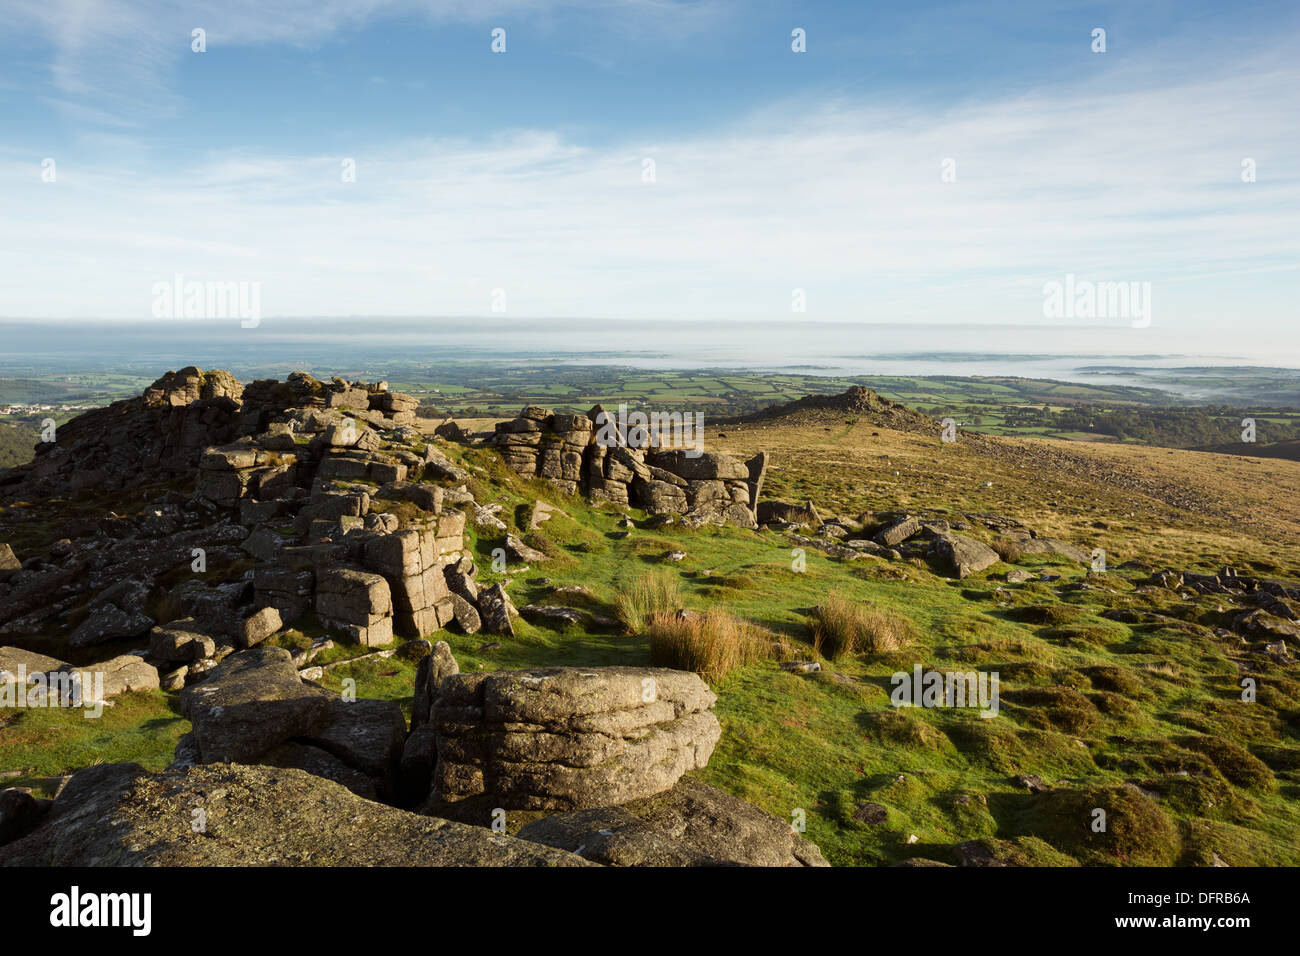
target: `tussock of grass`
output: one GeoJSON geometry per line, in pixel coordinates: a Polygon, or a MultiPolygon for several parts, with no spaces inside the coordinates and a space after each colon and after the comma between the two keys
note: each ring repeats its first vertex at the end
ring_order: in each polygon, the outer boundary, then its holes
{"type": "Polygon", "coordinates": [[[1100,720],[1100,715],[1094,703],[1073,688],[1062,686],[1034,687],[1008,692],[1003,695],[1004,705],[1008,702],[1014,706],[1008,709],[1025,724],[1043,729],[1055,729],[1071,734],[1083,733],[1096,725],[1100,720]]]}
{"type": "Polygon", "coordinates": [[[1131,786],[1094,786],[1076,790],[1062,789],[1038,795],[1028,802],[1028,808],[1013,821],[1018,834],[1045,839],[1051,846],[1074,857],[1085,865],[1169,866],[1175,862],[1181,849],[1178,828],[1158,804],[1131,786]],[[1093,829],[1099,810],[1105,812],[1105,830],[1093,829]]]}
{"type": "Polygon", "coordinates": [[[681,587],[678,579],[666,571],[645,573],[620,591],[615,601],[615,616],[625,630],[631,633],[641,632],[658,616],[672,614],[682,607],[681,587]]]}
{"type": "Polygon", "coordinates": [[[1023,557],[1021,549],[1018,543],[1012,539],[998,538],[991,542],[990,546],[999,556],[1002,561],[1009,564],[1017,564],[1023,557]]]}
{"type": "Polygon", "coordinates": [[[864,716],[863,723],[876,741],[885,746],[895,746],[951,752],[954,748],[945,734],[926,720],[892,709],[875,712],[864,716]]]}
{"type": "Polygon", "coordinates": [[[715,683],[737,668],[756,663],[770,655],[771,643],[752,625],[716,607],[701,615],[683,615],[661,612],[654,615],[646,632],[650,645],[651,665],[693,671],[711,683],[715,683]]]}
{"type": "Polygon", "coordinates": [[[1031,624],[1057,626],[1067,624],[1082,614],[1081,609],[1066,605],[1030,605],[1007,610],[1007,616],[1014,620],[1031,624]]]}
{"type": "Polygon", "coordinates": [[[828,594],[824,603],[813,610],[812,621],[813,646],[816,652],[827,659],[836,660],[856,653],[885,654],[899,650],[911,644],[916,631],[908,618],[887,609],[858,604],[833,590],[828,594]]]}
{"type": "Polygon", "coordinates": [[[718,586],[735,590],[751,590],[757,587],[757,583],[754,578],[743,574],[733,574],[720,577],[717,581],[718,586]]]}
{"type": "Polygon", "coordinates": [[[1266,764],[1241,746],[1222,738],[1204,735],[1200,736],[1183,736],[1175,738],[1176,744],[1208,757],[1227,780],[1241,788],[1263,793],[1271,791],[1274,786],[1274,775],[1266,764]]]}
{"type": "Polygon", "coordinates": [[[534,531],[524,535],[522,539],[526,545],[545,554],[549,562],[549,569],[553,571],[560,567],[567,567],[576,563],[563,547],[544,534],[534,531]]]}

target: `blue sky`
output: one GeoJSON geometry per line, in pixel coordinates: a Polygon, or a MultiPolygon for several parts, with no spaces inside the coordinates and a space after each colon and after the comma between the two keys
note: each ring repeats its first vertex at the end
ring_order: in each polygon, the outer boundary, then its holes
{"type": "Polygon", "coordinates": [[[148,318],[153,284],[173,277],[261,282],[264,311],[279,315],[469,315],[485,313],[499,288],[511,315],[682,319],[791,318],[792,289],[804,289],[808,316],[835,321],[1042,323],[1043,284],[1070,273],[1094,281],[1151,282],[1156,325],[1275,336],[1296,353],[1300,293],[1300,11],[1294,3],[969,3],[507,2],[369,0],[223,3],[10,0],[0,41],[0,317],[148,318]],[[192,28],[207,30],[207,52],[190,51],[192,28]],[[506,29],[506,53],[491,53],[492,28],[506,29]],[[807,53],[790,51],[793,28],[806,30],[807,53]],[[1106,53],[1091,52],[1093,28],[1106,29],[1106,53]],[[341,182],[340,164],[355,159],[357,182],[341,182]],[[1256,161],[1257,182],[1241,182],[1243,159],[1256,161]],[[56,181],[41,181],[44,158],[55,159],[56,181]],[[956,182],[941,181],[943,160],[954,160],[956,182]]]}

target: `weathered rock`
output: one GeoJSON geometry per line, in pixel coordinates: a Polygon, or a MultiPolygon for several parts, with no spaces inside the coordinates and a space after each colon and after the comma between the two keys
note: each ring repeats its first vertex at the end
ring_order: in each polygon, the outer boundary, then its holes
{"type": "Polygon", "coordinates": [[[70,647],[78,648],[96,645],[121,638],[142,636],[154,626],[153,620],[142,612],[123,610],[114,604],[108,603],[93,607],[85,621],[68,636],[67,642],[70,647]]]}
{"type": "Polygon", "coordinates": [[[507,809],[580,809],[622,803],[668,790],[685,772],[705,766],[721,731],[710,709],[717,698],[697,675],[662,668],[609,668],[561,668],[455,675],[443,680],[440,699],[434,704],[432,723],[438,735],[438,765],[435,774],[435,797],[449,803],[479,796],[507,809]]]}
{"type": "Polygon", "coordinates": [[[1080,563],[1086,564],[1091,562],[1091,555],[1089,551],[1075,544],[1062,540],[1050,538],[1027,538],[1017,542],[1022,554],[1053,554],[1067,557],[1080,563]]]}
{"type": "Polygon", "coordinates": [[[796,660],[781,662],[779,666],[781,670],[798,673],[817,673],[821,671],[821,664],[817,661],[808,661],[796,660]]]}
{"type": "Polygon", "coordinates": [[[612,866],[706,866],[729,865],[777,866],[829,866],[817,847],[793,830],[790,824],[722,791],[686,777],[669,791],[648,799],[632,801],[624,805],[557,814],[525,825],[517,832],[517,837],[572,852],[592,861],[612,866]]]}
{"type": "Polygon", "coordinates": [[[151,657],[164,662],[187,663],[213,656],[216,650],[216,642],[209,636],[199,632],[197,622],[191,617],[154,628],[150,633],[150,641],[149,652],[151,657]]]}
{"type": "Polygon", "coordinates": [[[449,419],[437,425],[434,431],[435,436],[440,437],[453,442],[463,442],[467,440],[468,435],[460,425],[453,420],[449,419]]]}
{"type": "Polygon", "coordinates": [[[382,486],[377,497],[392,500],[408,500],[424,511],[434,514],[441,513],[445,491],[441,486],[423,482],[395,481],[382,486]]]}
{"type": "Polygon", "coordinates": [[[769,499],[758,502],[756,510],[758,524],[786,523],[800,525],[820,526],[823,522],[813,502],[809,501],[801,505],[775,499],[769,499]]]}
{"type": "Polygon", "coordinates": [[[993,549],[974,539],[956,534],[946,534],[934,538],[931,547],[931,552],[948,572],[962,578],[990,567],[999,560],[999,555],[993,549]]]}
{"type": "Polygon", "coordinates": [[[215,667],[200,685],[188,687],[181,693],[181,712],[190,720],[204,763],[224,761],[249,762],[286,740],[307,735],[324,727],[332,718],[333,695],[302,682],[287,649],[264,646],[234,654],[215,667]]]}
{"type": "Polygon", "coordinates": [[[339,784],[296,769],[238,765],[200,766],[152,775],[135,764],[105,764],[76,773],[37,829],[0,849],[0,865],[35,866],[505,866],[585,865],[575,855],[476,827],[418,815],[360,798],[339,784]],[[192,810],[204,810],[204,833],[192,831],[192,810]]]}
{"type": "Polygon", "coordinates": [[[459,666],[447,642],[441,640],[435,644],[429,656],[421,660],[417,668],[413,697],[411,727],[412,732],[428,724],[444,678],[459,673],[459,666]]]}
{"type": "Polygon", "coordinates": [[[921,528],[921,521],[915,515],[904,515],[897,518],[892,522],[873,536],[873,540],[878,544],[885,547],[895,547],[920,532],[921,528]]]}
{"type": "Polygon", "coordinates": [[[1183,586],[1183,575],[1173,570],[1162,570],[1153,575],[1152,581],[1162,587],[1176,591],[1183,586]]]}
{"type": "Polygon", "coordinates": [[[548,556],[544,553],[529,546],[516,536],[508,533],[505,537],[504,548],[508,560],[530,564],[541,563],[548,560],[548,556]]]}
{"type": "Polygon", "coordinates": [[[688,480],[732,479],[745,481],[749,479],[749,470],[745,464],[721,452],[704,452],[696,454],[689,449],[672,449],[653,453],[646,456],[647,464],[666,469],[688,480]]]}
{"type": "Polygon", "coordinates": [[[1040,776],[1035,774],[1020,774],[1015,777],[1015,782],[1029,791],[1033,793],[1041,793],[1049,791],[1051,788],[1047,786],[1040,776]]]}
{"type": "Polygon", "coordinates": [[[495,503],[485,506],[474,505],[473,516],[474,524],[479,527],[498,532],[505,532],[509,526],[496,515],[504,507],[495,503]]]}
{"type": "Polygon", "coordinates": [[[683,514],[689,509],[689,502],[685,490],[667,482],[655,480],[640,482],[633,486],[635,500],[648,512],[655,514],[683,514]]]}
{"type": "Polygon", "coordinates": [[[279,631],[282,626],[280,614],[276,608],[268,606],[260,609],[240,622],[236,638],[238,645],[243,648],[253,647],[279,631]]]}
{"type": "Polygon", "coordinates": [[[0,648],[0,683],[17,682],[20,674],[30,675],[58,671],[69,666],[64,662],[54,658],[20,648],[4,646],[0,648]]]}
{"type": "Polygon", "coordinates": [[[4,582],[16,572],[22,569],[21,563],[16,556],[11,547],[8,543],[0,543],[0,582],[4,582]]]}
{"type": "Polygon", "coordinates": [[[296,620],[312,606],[315,576],[311,567],[293,566],[292,560],[283,564],[260,565],[254,569],[253,579],[256,602],[261,605],[274,607],[280,612],[282,624],[289,624],[296,620]]]}
{"type": "Polygon", "coordinates": [[[259,763],[267,766],[283,768],[293,768],[339,784],[358,796],[370,800],[375,800],[379,797],[376,781],[324,749],[297,741],[288,741],[277,746],[259,758],[259,763]]]}
{"type": "Polygon", "coordinates": [[[320,748],[377,782],[377,789],[381,796],[390,796],[395,792],[397,772],[406,733],[406,723],[399,705],[395,702],[369,699],[344,700],[334,699],[331,720],[319,729],[302,736],[301,741],[320,748]]]}
{"type": "Polygon", "coordinates": [[[455,562],[444,567],[444,576],[450,592],[461,596],[471,603],[476,603],[478,598],[478,592],[476,581],[478,570],[471,556],[466,554],[455,562]]]}
{"type": "Polygon", "coordinates": [[[125,654],[87,668],[103,675],[103,699],[110,699],[128,692],[138,692],[158,689],[160,685],[158,670],[137,655],[125,654]]]}
{"type": "Polygon", "coordinates": [[[397,656],[402,659],[417,662],[432,653],[432,642],[422,639],[405,642],[397,650],[397,656]]]}
{"type": "Polygon", "coordinates": [[[379,646],[392,641],[392,598],[388,582],[382,575],[345,567],[333,567],[317,572],[316,607],[318,616],[326,623],[335,622],[344,629],[352,640],[365,646],[379,646]]]}
{"type": "Polygon", "coordinates": [[[452,593],[449,598],[451,602],[455,621],[464,634],[475,634],[481,629],[482,623],[479,611],[475,605],[457,593],[452,593]]]}
{"type": "Polygon", "coordinates": [[[540,620],[565,625],[578,625],[589,619],[589,614],[583,610],[562,606],[530,604],[520,608],[521,615],[531,620],[540,620]]]}
{"type": "Polygon", "coordinates": [[[888,814],[887,808],[881,804],[865,801],[860,803],[853,815],[854,820],[868,825],[875,826],[881,825],[887,820],[888,814]]]}
{"type": "Polygon", "coordinates": [[[555,506],[543,501],[539,500],[534,502],[529,519],[529,531],[536,531],[540,525],[555,516],[570,517],[567,513],[555,506]]]}
{"type": "Polygon", "coordinates": [[[1234,627],[1243,632],[1255,635],[1287,639],[1300,644],[1300,625],[1293,621],[1277,616],[1260,608],[1239,614],[1234,620],[1234,627]]]}
{"type": "Polygon", "coordinates": [[[484,631],[489,634],[513,637],[514,633],[509,611],[511,605],[502,584],[498,583],[478,594],[478,606],[484,631]]]}

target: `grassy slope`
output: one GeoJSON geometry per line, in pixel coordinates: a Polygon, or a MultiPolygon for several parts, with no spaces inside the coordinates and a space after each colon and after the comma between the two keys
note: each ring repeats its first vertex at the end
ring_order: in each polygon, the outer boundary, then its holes
{"type": "MultiPolygon", "coordinates": [[[[1134,594],[1128,572],[1112,571],[1090,591],[1062,589],[1085,579],[1082,568],[1028,557],[1026,568],[1054,564],[1061,581],[996,589],[1005,564],[958,583],[914,564],[862,560],[849,565],[809,551],[805,573],[792,571],[790,544],[776,535],[734,529],[634,531],[628,540],[614,539],[616,515],[510,475],[489,450],[471,450],[480,496],[514,506],[544,496],[573,515],[543,526],[556,559],[513,577],[508,589],[519,606],[546,594],[537,577],[591,588],[605,614],[622,584],[660,565],[663,552],[680,546],[689,556],[673,568],[690,607],[720,604],[787,637],[799,657],[811,657],[805,615],[832,588],[907,614],[921,636],[916,646],[884,658],[861,658],[826,666],[820,675],[790,675],[770,661],[733,673],[716,687],[723,738],[703,778],[788,820],[795,809],[807,810],[808,834],[836,864],[878,864],[916,855],[952,861],[956,842],[991,837],[1024,863],[1208,862],[1213,851],[1230,864],[1300,864],[1300,743],[1295,709],[1300,683],[1262,661],[1260,701],[1242,704],[1235,683],[1243,649],[1222,643],[1204,625],[1126,625],[1098,617],[1109,606],[1151,607],[1152,598],[1134,594]],[[1002,715],[986,722],[969,712],[921,709],[897,711],[888,704],[889,675],[920,660],[927,668],[996,670],[1002,675],[1002,715]],[[1173,740],[1208,732],[1268,758],[1273,773],[1235,751],[1209,761],[1173,740]],[[1088,837],[1085,816],[1094,805],[1108,807],[1115,821],[1114,840],[1088,837]],[[1116,786],[1132,780],[1167,794],[1155,811],[1116,786]],[[1058,607],[1055,625],[1017,620],[1019,605],[1058,607]],[[1012,778],[1037,773],[1060,793],[1032,798],[1012,778]],[[873,826],[851,818],[861,801],[885,806],[885,822],[873,826]]],[[[717,442],[731,452],[766,446],[778,457],[770,493],[808,496],[847,513],[896,506],[952,506],[1009,513],[1041,531],[1108,547],[1112,565],[1135,555],[1178,566],[1255,560],[1296,573],[1295,541],[1284,527],[1276,545],[1261,546],[1255,533],[1102,486],[1092,488],[1044,474],[1005,474],[963,448],[846,422],[818,435],[772,427],[717,442]],[[1109,529],[1091,527],[1104,514],[1109,529]]],[[[4,728],[0,768],[19,768],[25,780],[72,771],[96,758],[163,766],[185,723],[167,694],[129,698],[101,722],[66,713],[23,713],[4,728]]],[[[494,637],[446,635],[464,670],[560,664],[646,663],[646,642],[611,631],[557,630],[520,621],[515,638],[484,649],[494,637]]],[[[409,703],[415,666],[394,657],[333,669],[322,682],[331,688],[350,675],[361,694],[409,703]]],[[[496,540],[474,542],[486,582],[496,540]]],[[[1197,600],[1203,624],[1215,624],[1216,600],[1197,600]]],[[[315,632],[309,625],[280,639],[292,645],[315,632]]],[[[322,660],[341,660],[358,652],[340,646],[322,660]]],[[[1249,493],[1224,484],[1222,494],[1249,493]]]]}

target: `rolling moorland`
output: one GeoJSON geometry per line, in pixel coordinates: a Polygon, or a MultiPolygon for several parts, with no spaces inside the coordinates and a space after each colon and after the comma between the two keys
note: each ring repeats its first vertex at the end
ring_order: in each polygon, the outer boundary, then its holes
{"type": "MultiPolygon", "coordinates": [[[[967,432],[1137,443],[1179,448],[1209,448],[1227,453],[1245,452],[1296,459],[1300,435],[1300,380],[1291,370],[1245,368],[1123,369],[1100,366],[1079,369],[1093,379],[1087,383],[1025,378],[952,376],[872,376],[869,383],[878,394],[925,412],[936,420],[953,416],[967,432]],[[1241,421],[1248,416],[1256,422],[1256,447],[1241,446],[1241,421]]],[[[418,399],[423,417],[506,418],[528,404],[581,412],[597,404],[703,411],[709,421],[724,421],[814,394],[839,392],[857,383],[856,379],[813,374],[741,372],[733,369],[649,371],[631,367],[531,363],[389,361],[350,371],[335,364],[314,374],[383,375],[393,387],[418,399]]],[[[23,375],[0,373],[0,412],[0,469],[26,462],[47,417],[61,425],[86,409],[137,395],[156,378],[154,369],[129,367],[71,373],[56,368],[22,367],[23,375]]],[[[276,362],[236,367],[240,377],[280,376],[292,370],[276,362]]]]}
{"type": "MultiPolygon", "coordinates": [[[[806,835],[833,865],[877,865],[919,860],[965,865],[1295,865],[1300,862],[1300,607],[1293,592],[1300,580],[1300,462],[1236,449],[1230,454],[1147,444],[1180,422],[1152,417],[1140,440],[1084,441],[1026,413],[1061,415],[1090,397],[1105,413],[1139,406],[1131,392],[1102,395],[1059,383],[914,381],[810,398],[807,381],[647,374],[604,392],[558,385],[549,402],[536,386],[490,395],[469,385],[392,382],[440,413],[413,426],[464,478],[434,479],[473,496],[463,536],[485,586],[499,582],[517,607],[567,606],[578,614],[522,614],[506,637],[439,629],[464,673],[533,667],[680,664],[663,646],[659,613],[722,611],[756,649],[725,667],[705,666],[723,733],[706,767],[690,775],[785,820],[806,818],[806,835]],[[705,448],[740,460],[767,453],[763,498],[789,505],[756,529],[664,522],[643,508],[588,500],[511,470],[491,442],[494,423],[533,403],[579,410],[630,399],[660,408],[696,404],[728,419],[706,427],[705,448]],[[891,676],[920,664],[927,669],[998,673],[1002,712],[987,721],[967,710],[891,706],[891,676]],[[938,557],[933,544],[951,531],[995,549],[997,562],[963,574],[938,557]],[[492,557],[507,534],[527,543],[532,560],[497,570],[492,557]],[[910,516],[916,528],[887,548],[852,547],[895,529],[910,516]],[[967,421],[954,442],[941,441],[936,409],[967,421]],[[447,412],[469,430],[461,441],[431,437],[447,412]],[[1085,822],[1096,806],[1108,809],[1109,827],[1096,833],[1085,822]],[[531,520],[538,500],[558,509],[540,528],[531,520]],[[850,625],[835,625],[827,609],[843,608],[850,625]],[[879,396],[905,396],[926,415],[879,396]],[[646,607],[628,609],[628,595],[648,595],[646,607]]],[[[0,782],[50,797],[70,772],[96,763],[131,761],[162,771],[190,727],[172,690],[123,694],[98,721],[64,709],[34,709],[0,716],[0,782]]],[[[181,474],[107,492],[91,484],[52,500],[8,500],[0,512],[0,537],[28,568],[60,563],[76,533],[107,519],[144,521],[159,504],[193,497],[195,478],[181,474]]],[[[298,653],[335,638],[313,657],[319,685],[337,693],[350,678],[361,697],[395,701],[410,717],[418,663],[349,644],[309,613],[265,641],[298,653]]],[[[83,665],[139,647],[138,637],[70,649],[64,637],[90,614],[89,594],[29,631],[7,622],[1,641],[83,665]]],[[[1281,407],[1261,426],[1260,447],[1294,438],[1295,414],[1281,407]]],[[[182,565],[146,597],[150,618],[169,620],[168,591],[187,577],[182,565]]],[[[207,582],[239,582],[251,566],[238,558],[208,565],[207,582]]],[[[1205,418],[1229,423],[1240,409],[1220,409],[1205,418]]],[[[826,393],[858,383],[819,381],[826,393]]]]}

